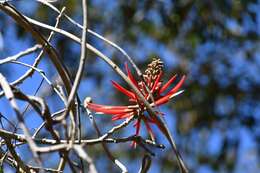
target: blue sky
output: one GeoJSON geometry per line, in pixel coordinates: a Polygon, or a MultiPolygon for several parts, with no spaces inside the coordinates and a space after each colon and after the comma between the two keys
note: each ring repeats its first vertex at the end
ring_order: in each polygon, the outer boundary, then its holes
{"type": "MultiPolygon", "coordinates": [[[[188,62],[186,71],[188,78],[185,87],[185,92],[181,97],[185,97],[186,93],[189,93],[189,84],[196,83],[202,88],[208,86],[212,80],[218,81],[218,84],[224,89],[234,84],[233,81],[237,81],[235,84],[242,92],[247,93],[243,98],[239,100],[232,94],[220,93],[214,104],[214,114],[225,117],[235,112],[237,116],[245,117],[252,116],[256,118],[259,125],[260,110],[260,106],[251,92],[255,86],[259,86],[260,82],[260,65],[259,42],[253,42],[249,40],[239,43],[232,39],[225,42],[209,39],[194,48],[195,55],[188,62]],[[213,68],[211,69],[212,75],[201,72],[201,67],[206,64],[211,64],[213,68]],[[248,52],[253,52],[248,59],[248,52]]],[[[236,164],[234,172],[238,173],[247,172],[252,172],[260,170],[259,165],[258,144],[250,129],[249,129],[238,121],[231,122],[230,129],[226,129],[223,124],[230,122],[226,121],[217,123],[210,129],[196,129],[191,135],[193,140],[194,152],[212,155],[218,155],[224,142],[224,136],[229,139],[240,138],[238,153],[236,157],[236,164]]],[[[104,63],[99,59],[90,65],[86,64],[86,78],[82,81],[78,91],[82,100],[87,96],[91,96],[97,103],[108,104],[114,103],[116,100],[114,93],[115,89],[111,88],[110,79],[118,81],[122,80],[104,63]],[[99,84],[94,76],[88,73],[88,70],[92,72],[98,70],[103,76],[101,83],[99,84]]],[[[165,63],[165,69],[170,71],[181,66],[185,61],[173,48],[181,45],[180,38],[174,39],[169,43],[165,45],[147,35],[137,32],[139,40],[136,45],[133,45],[121,42],[116,42],[121,46],[138,62],[143,62],[147,60],[143,57],[147,57],[153,52],[160,56],[165,63]]],[[[17,29],[13,22],[7,22],[4,27],[0,20],[0,57],[1,59],[15,54],[33,45],[31,39],[27,39],[16,35],[17,29]]],[[[257,10],[260,5],[260,0],[256,3],[249,6],[251,12],[254,12],[256,16],[256,23],[248,14],[243,14],[241,23],[232,18],[226,18],[223,22],[226,28],[236,35],[244,36],[254,30],[259,38],[260,14],[257,10]]],[[[10,82],[15,80],[19,76],[24,73],[27,69],[16,64],[0,65],[0,72],[4,74],[10,82]]],[[[165,118],[174,136],[180,138],[176,129],[176,115],[176,111],[172,110],[172,105],[175,101],[174,99],[168,106],[164,106],[160,109],[166,114],[165,118]]],[[[25,93],[33,94],[37,88],[42,78],[37,72],[34,75],[19,86],[25,93]]],[[[56,96],[45,95],[45,88],[49,88],[48,84],[44,81],[43,86],[37,95],[43,95],[49,104],[52,112],[56,111],[63,106],[56,96]]],[[[198,161],[190,154],[186,156],[184,152],[184,157],[189,165],[199,168],[195,172],[202,173],[216,173],[208,164],[199,165],[198,161]]],[[[6,99],[0,98],[0,112],[16,123],[16,118],[6,99]]],[[[110,5],[104,6],[105,1],[93,1],[95,6],[102,6],[103,12],[107,16],[116,15],[117,3],[109,3],[110,5]]],[[[24,2],[16,2],[18,8],[28,15],[33,15],[37,7],[37,3],[24,2]]],[[[43,62],[38,66],[45,71],[48,78],[54,81],[56,73],[45,56],[43,62]]],[[[112,57],[115,51],[106,46],[100,41],[94,40],[94,44],[107,55],[112,57]]],[[[36,127],[40,124],[41,119],[32,114],[28,114],[27,122],[31,129],[36,127]]],[[[156,11],[149,11],[149,15],[160,28],[161,22],[156,11]]],[[[22,57],[21,61],[32,64],[34,57],[38,54],[22,57]]],[[[130,166],[130,170],[137,170],[136,165],[137,161],[123,160],[130,166]]],[[[102,34],[106,35],[106,28],[101,25],[92,27],[102,34]]],[[[160,165],[153,164],[150,173],[155,173],[160,171],[160,165]]],[[[71,49],[77,56],[80,49],[79,45],[74,44],[71,49]]],[[[117,41],[117,32],[108,35],[112,40],[117,41]]],[[[165,144],[167,142],[158,134],[158,140],[165,144]]],[[[97,122],[102,123],[103,119],[108,119],[101,117],[97,117],[97,122]]],[[[26,103],[18,102],[22,111],[26,103]]],[[[120,56],[120,67],[126,60],[120,56]]],[[[260,130],[258,125],[253,131],[259,134],[260,130]]],[[[184,28],[188,29],[193,22],[185,24],[184,28]]],[[[78,14],[73,17],[80,22],[80,15],[78,14]]],[[[216,27],[216,34],[223,34],[216,27]]],[[[175,74],[167,74],[165,80],[170,77],[175,74]]],[[[141,20],[143,14],[137,14],[141,20]]],[[[102,166],[102,160],[96,164],[102,166]]],[[[232,157],[232,149],[230,149],[230,157],[232,157]]],[[[163,154],[163,151],[157,155],[163,154]]],[[[199,94],[203,95],[203,91],[199,94]]],[[[224,167],[222,172],[225,172],[224,167]]]]}

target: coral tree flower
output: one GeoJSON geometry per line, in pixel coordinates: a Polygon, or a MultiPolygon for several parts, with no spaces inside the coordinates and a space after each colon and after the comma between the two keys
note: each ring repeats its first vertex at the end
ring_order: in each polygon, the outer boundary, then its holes
{"type": "MultiPolygon", "coordinates": [[[[182,76],[180,80],[174,87],[170,89],[165,94],[165,92],[176,79],[177,75],[174,75],[169,81],[164,84],[161,81],[163,73],[163,62],[159,59],[154,59],[148,66],[143,76],[143,80],[137,81],[133,76],[129,69],[127,63],[125,66],[129,80],[136,86],[143,95],[148,102],[150,103],[151,107],[156,107],[166,103],[172,98],[181,93],[183,91],[178,91],[183,84],[186,76],[182,76]]],[[[151,128],[151,124],[156,124],[154,125],[160,126],[156,119],[149,115],[144,104],[139,100],[137,96],[134,92],[123,87],[116,82],[112,80],[112,85],[121,92],[129,98],[129,106],[109,106],[97,104],[89,102],[85,102],[85,107],[99,114],[106,114],[113,115],[112,118],[113,121],[118,120],[130,118],[134,116],[136,117],[136,122],[135,120],[134,126],[136,129],[136,135],[139,135],[141,124],[143,122],[151,138],[154,139],[154,136],[151,128]]],[[[163,113],[156,111],[156,115],[159,116],[163,115],[163,113]]]]}

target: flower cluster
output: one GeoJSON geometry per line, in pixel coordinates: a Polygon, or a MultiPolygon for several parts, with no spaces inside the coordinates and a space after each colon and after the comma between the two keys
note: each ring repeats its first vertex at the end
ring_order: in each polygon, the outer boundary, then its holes
{"type": "MultiPolygon", "coordinates": [[[[151,107],[156,107],[166,103],[172,98],[177,95],[183,91],[178,91],[184,82],[186,76],[182,76],[179,82],[171,89],[165,93],[165,92],[169,87],[176,79],[177,75],[174,75],[169,81],[164,84],[161,81],[163,73],[163,62],[159,59],[154,59],[148,66],[143,76],[143,80],[137,81],[133,76],[129,69],[127,63],[125,66],[129,80],[134,84],[143,95],[145,99],[149,102],[151,107]]],[[[154,136],[151,128],[151,124],[159,125],[156,119],[151,116],[147,113],[145,105],[142,102],[133,91],[126,89],[113,80],[112,85],[121,92],[129,98],[129,105],[125,106],[109,106],[97,104],[89,102],[85,103],[85,107],[96,112],[96,113],[113,115],[112,118],[113,121],[122,119],[126,119],[135,116],[136,120],[134,126],[136,129],[136,135],[138,135],[141,127],[141,122],[143,122],[146,128],[152,139],[154,138],[154,136]]],[[[163,115],[161,112],[155,111],[157,116],[163,115]]]]}

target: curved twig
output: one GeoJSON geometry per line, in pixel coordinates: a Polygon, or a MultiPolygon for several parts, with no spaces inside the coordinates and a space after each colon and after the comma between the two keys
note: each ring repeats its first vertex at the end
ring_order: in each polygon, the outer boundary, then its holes
{"type": "MultiPolygon", "coordinates": [[[[32,26],[31,25],[25,17],[17,11],[14,7],[9,4],[4,2],[5,3],[0,3],[0,9],[10,16],[11,17],[21,26],[27,31],[32,34],[32,35],[35,39],[40,45],[43,45],[44,50],[49,56],[49,57],[56,68],[61,78],[68,94],[71,90],[71,79],[69,74],[66,68],[62,62],[59,58],[57,53],[55,50],[49,43],[42,35],[41,33],[40,33],[32,26]]],[[[75,113],[75,106],[73,103],[73,109],[75,113]]]]}

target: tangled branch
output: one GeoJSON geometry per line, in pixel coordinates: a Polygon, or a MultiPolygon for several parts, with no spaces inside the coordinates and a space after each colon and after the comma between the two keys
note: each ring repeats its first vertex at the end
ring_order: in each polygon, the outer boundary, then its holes
{"type": "Polygon", "coordinates": [[[165,90],[173,81],[167,83],[164,89],[161,88],[161,82],[157,74],[148,75],[148,73],[143,74],[134,62],[132,58],[119,46],[106,38],[88,28],[87,23],[87,2],[84,0],[82,2],[83,26],[76,22],[65,13],[65,6],[60,10],[47,1],[37,0],[41,4],[45,5],[58,14],[55,26],[52,26],[33,19],[25,15],[7,2],[0,2],[0,10],[10,17],[22,28],[35,39],[37,44],[17,54],[4,58],[0,62],[1,66],[12,63],[18,64],[29,69],[22,75],[12,82],[8,82],[8,76],[0,73],[0,84],[2,89],[0,95],[2,99],[6,98],[9,103],[16,114],[16,118],[22,131],[22,135],[8,127],[0,129],[1,145],[0,155],[2,160],[19,172],[63,172],[66,166],[70,167],[71,172],[83,171],[87,168],[83,167],[87,162],[89,172],[97,173],[95,162],[85,148],[101,144],[108,158],[123,172],[128,172],[127,166],[122,163],[109,148],[108,143],[113,144],[132,142],[143,149],[144,154],[139,172],[144,173],[148,171],[150,167],[152,158],[156,154],[149,148],[165,149],[164,145],[156,143],[154,137],[148,123],[156,124],[169,141],[177,158],[181,172],[186,173],[188,171],[178,151],[171,135],[163,118],[158,113],[157,107],[161,104],[168,101],[183,91],[177,92],[184,80],[174,89],[164,96],[158,97],[161,94],[159,90],[165,90]],[[115,84],[116,88],[130,97],[135,104],[127,108],[132,111],[127,112],[127,116],[119,113],[125,113],[122,107],[115,107],[111,108],[109,113],[108,108],[92,104],[89,98],[82,104],[78,94],[78,90],[85,68],[85,63],[87,59],[87,51],[90,51],[107,63],[130,87],[131,91],[124,90],[122,86],[115,84]],[[81,45],[81,53],[75,78],[72,78],[61,58],[57,50],[52,46],[51,40],[56,34],[62,34],[69,40],[77,43],[81,45]],[[39,73],[63,103],[63,107],[56,112],[52,112],[49,104],[44,97],[28,94],[20,88],[21,84],[35,74],[35,72],[39,73]],[[127,58],[136,71],[139,77],[138,83],[132,78],[127,66],[128,73],[127,75],[120,69],[118,65],[91,44],[87,42],[87,34],[91,34],[115,48],[127,58]],[[126,118],[122,123],[103,133],[90,110],[114,115],[119,119],[126,118]],[[145,121],[151,139],[145,139],[138,134],[120,138],[114,137],[117,132],[125,128],[135,119],[137,122],[136,126],[139,130],[140,119],[145,121]],[[62,82],[58,87],[47,76],[45,71],[38,66],[43,60],[43,54],[47,54],[62,82]],[[32,108],[31,112],[36,113],[34,116],[39,116],[43,122],[36,128],[32,129],[30,124],[26,123],[25,118],[16,100],[22,101],[32,108]],[[80,110],[83,105],[87,115],[96,133],[95,139],[89,134],[82,136],[81,121],[81,116],[84,116],[80,110]],[[64,19],[68,20],[77,28],[82,29],[81,39],[74,34],[59,28],[59,23],[64,19]],[[28,145],[33,155],[34,163],[31,165],[21,158],[17,148],[24,145],[28,145]],[[45,166],[44,154],[58,153],[59,157],[58,164],[51,168],[45,166]],[[36,52],[40,51],[33,64],[22,62],[22,57],[36,52]],[[77,163],[70,157],[73,152],[80,161],[77,163]],[[46,40],[43,30],[51,31],[46,40]],[[149,118],[144,114],[145,110],[149,113],[149,118]]]}

